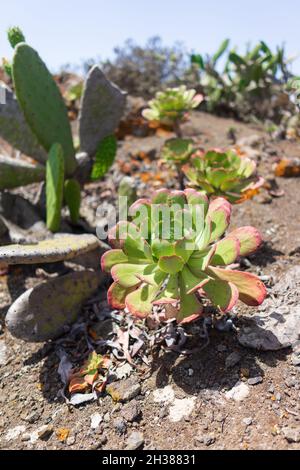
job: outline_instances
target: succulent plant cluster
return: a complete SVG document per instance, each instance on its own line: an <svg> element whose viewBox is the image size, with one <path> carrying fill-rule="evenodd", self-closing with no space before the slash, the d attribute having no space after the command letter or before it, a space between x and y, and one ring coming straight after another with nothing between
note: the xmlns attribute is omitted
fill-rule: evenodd
<svg viewBox="0 0 300 470"><path fill-rule="evenodd" d="M114 281L108 292L108 300L113 308L122 309L126 307L132 315L143 318L151 314L154 305L173 305L177 322L188 322L200 316L203 311L202 298L208 298L222 313L231 310L239 300L250 306L261 305L266 295L265 286L255 275L226 268L240 256L245 256L255 251L261 245L261 237L258 231L252 227L239 228L220 240L230 223L231 205L227 200L219 197L210 202L205 194L192 189L181 191L171 191L163 189L156 192L152 199L140 199L128 210L133 220L120 222L109 232L109 240L113 249L103 255L101 264L104 271L110 272Z"/></svg>
<svg viewBox="0 0 300 470"><path fill-rule="evenodd" d="M197 95L195 89L187 90L187 86L183 85L175 88L169 88L164 91L157 92L154 99L149 102L149 108L143 111L143 117L150 121L157 121L164 125L171 126L177 121L181 121L186 113L199 106L203 99L203 96L199 94Z"/></svg>
<svg viewBox="0 0 300 470"><path fill-rule="evenodd" d="M201 84L205 98L206 105L208 112L230 113L243 120L254 116L259 119L265 120L270 119L274 122L280 122L287 112L294 112L294 107L286 92L286 86L291 74L288 67L291 60L286 57L284 47L278 47L274 53L265 42L261 41L252 48L248 48L245 54L239 54L236 49L229 49L230 41L226 38L213 56L197 54L191 56L192 63L199 66ZM223 69L219 62L222 57L224 64Z"/></svg>
<svg viewBox="0 0 300 470"><path fill-rule="evenodd" d="M188 179L191 186L201 189L211 196L221 196L226 198L229 202L234 203L242 201L247 192L257 190L263 185L264 180L256 176L256 164L253 160L241 155L232 150L226 151L215 149L205 153L198 151L182 169Z"/></svg>

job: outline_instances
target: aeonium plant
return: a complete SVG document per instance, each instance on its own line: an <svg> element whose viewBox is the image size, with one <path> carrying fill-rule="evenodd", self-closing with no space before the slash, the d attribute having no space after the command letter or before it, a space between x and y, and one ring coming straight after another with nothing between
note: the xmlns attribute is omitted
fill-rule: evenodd
<svg viewBox="0 0 300 470"><path fill-rule="evenodd" d="M174 316L180 324L198 318L203 312L203 298L209 299L214 306L224 313L230 311L239 300L250 306L259 306L266 298L266 287L255 275L230 269L230 265L240 256L245 256L257 250L262 241L259 231L252 227L243 227L235 230L220 240L230 223L231 205L227 200L219 197L210 202L205 194L192 189L181 191L170 191L163 189L154 194L152 199L140 199L128 210L133 220L120 222L109 232L109 240L113 249L102 256L102 270L111 273L114 282L109 289L108 298L110 305L117 309L127 308L132 315L143 319L151 314L155 305L173 305Z"/></svg>
<svg viewBox="0 0 300 470"><path fill-rule="evenodd" d="M191 155L192 147L191 139L183 139L182 132L180 125L188 117L188 112L197 107L203 100L203 96L196 93L195 89L188 90L184 85L175 88L167 88L165 91L156 93L155 98L149 102L149 108L143 111L143 117L150 121L171 127L176 134L176 138L167 141L163 149L163 159L167 154L168 160L172 160L172 156L177 169L180 188L182 191L184 188L184 176L181 170L182 163Z"/></svg>
<svg viewBox="0 0 300 470"><path fill-rule="evenodd" d="M175 88L167 88L165 91L157 92L154 99L149 102L149 108L143 111L143 117L150 121L155 121L168 126L173 126L177 123L180 123L188 112L197 107L203 100L203 96L195 93L197 92L193 89L189 90L183 85Z"/></svg>
<svg viewBox="0 0 300 470"><path fill-rule="evenodd" d="M242 202L250 196L248 195L254 195L264 183L264 179L257 176L256 169L256 163L252 160L235 152L234 150L224 151L218 149L214 149L205 153L198 151L182 169L189 182L192 187L200 189L210 196L222 196L232 203Z"/></svg>

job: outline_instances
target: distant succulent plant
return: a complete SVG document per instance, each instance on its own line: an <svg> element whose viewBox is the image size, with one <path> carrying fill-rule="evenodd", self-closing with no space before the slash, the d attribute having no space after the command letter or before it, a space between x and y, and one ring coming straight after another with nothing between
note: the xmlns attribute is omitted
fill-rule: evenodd
<svg viewBox="0 0 300 470"><path fill-rule="evenodd" d="M248 191L256 190L263 185L264 179L256 177L256 165L254 161L246 157L241 156L232 150L225 152L218 150L211 150L206 153L197 152L192 158L189 163L183 167L183 171L190 182L191 186L199 188L204 191L209 195L225 197L229 202L234 203L242 201Z"/></svg>
<svg viewBox="0 0 300 470"><path fill-rule="evenodd" d="M192 89L187 91L187 87L183 85L176 88L169 88L162 92L157 92L154 99L149 102L149 108L143 111L143 117L150 121L158 121L163 124L168 125L173 125L174 122L182 120L185 114L189 111L197 107L201 103L203 99L202 95L196 95L196 91Z"/></svg>
<svg viewBox="0 0 300 470"><path fill-rule="evenodd" d="M10 62L5 58L3 58L2 61L2 66L6 74L11 78L12 78L12 66Z"/></svg>
<svg viewBox="0 0 300 470"><path fill-rule="evenodd" d="M194 145L193 140L189 139L175 138L166 141L162 150L162 158L166 161L171 162L175 164L182 164L187 162L191 156L194 151Z"/></svg>
<svg viewBox="0 0 300 470"><path fill-rule="evenodd" d="M187 189L183 192L163 189L154 194L151 200L145 199L139 200L130 208L131 222L121 222L109 233L109 239L113 249L102 256L102 269L107 272L111 272L114 282L108 292L108 299L113 308L122 309L126 307L132 315L143 318L151 314L154 305L173 305L177 322L188 322L200 316L203 311L201 298L206 297L222 312L230 311L239 300L250 306L258 306L264 301L266 294L266 287L254 274L224 268L234 262L238 257L247 255L255 251L260 245L262 240L258 231L252 227L243 227L233 231L220 241L216 241L225 233L230 221L231 204L223 198L217 198L210 203L206 195L193 189Z"/></svg>

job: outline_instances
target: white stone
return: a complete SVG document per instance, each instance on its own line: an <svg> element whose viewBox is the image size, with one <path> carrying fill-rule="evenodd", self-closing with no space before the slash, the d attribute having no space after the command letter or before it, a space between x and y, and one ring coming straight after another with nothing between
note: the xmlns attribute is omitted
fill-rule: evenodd
<svg viewBox="0 0 300 470"><path fill-rule="evenodd" d="M0 342L0 366L2 366L6 364L7 358L7 347L4 342L3 340L1 341Z"/></svg>
<svg viewBox="0 0 300 470"><path fill-rule="evenodd" d="M93 429L97 429L102 421L103 418L102 417L99 413L94 413L91 417L91 428Z"/></svg>
<svg viewBox="0 0 300 470"><path fill-rule="evenodd" d="M191 414L194 409L196 400L195 396L191 398L181 399L175 399L173 404L170 408L169 413L169 417L170 421L175 422L179 422L181 419L186 418Z"/></svg>
<svg viewBox="0 0 300 470"><path fill-rule="evenodd" d="M242 401L248 397L250 393L250 390L248 386L243 382L237 382L237 383L232 389L225 393L226 398L228 399L232 399L237 402Z"/></svg>
<svg viewBox="0 0 300 470"><path fill-rule="evenodd" d="M174 401L175 395L174 391L172 387L173 386L168 385L162 389L158 389L153 392L153 397L155 402L158 403L171 403Z"/></svg>
<svg viewBox="0 0 300 470"><path fill-rule="evenodd" d="M10 441L15 440L22 434L25 432L26 428L25 426L17 426L17 427L10 429L7 433L5 437L6 441Z"/></svg>

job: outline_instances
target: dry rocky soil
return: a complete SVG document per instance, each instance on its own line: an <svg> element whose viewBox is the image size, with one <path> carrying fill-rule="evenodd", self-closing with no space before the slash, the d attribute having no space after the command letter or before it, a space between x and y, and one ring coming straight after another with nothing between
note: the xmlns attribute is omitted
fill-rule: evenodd
<svg viewBox="0 0 300 470"><path fill-rule="evenodd" d="M247 309L240 304L237 310L236 330L209 329L209 344L204 347L202 321L189 327L189 340L186 347L196 350L190 355L182 355L162 348L146 354L150 362L149 367L140 363L136 369L125 368L130 376L114 383L121 401L114 402L110 395L104 393L98 400L75 407L68 407L60 393L62 386L58 372L59 360L56 347L73 347L80 363L85 342L80 336L76 344L68 334L58 342L39 344L24 343L12 337L5 327L5 314L12 301L27 288L43 279L37 278L35 269L18 266L0 277L0 449L97 449L101 450L122 449L238 449L242 450L263 449L300 449L300 370L296 341L300 326L296 319L288 332L283 331L288 345L289 335L293 335L294 347L274 347L275 351L265 351L243 346L240 333L245 321L243 315L260 316L270 313L272 301L280 300L280 309L272 328L276 337L276 328L285 328L285 316L294 314L299 301L300 274L298 269L300 252L300 178L277 178L278 187L285 192L282 197L273 197L266 189L253 199L234 207L231 227L253 225L262 231L265 243L259 252L243 262L242 267L261 276L268 288L269 296L266 306L259 309ZM106 181L89 185L85 189L83 213L89 221L93 221L95 207L102 201L115 199L115 181L120 173L129 173L139 181L139 195L145 195L152 189L176 184L170 172L158 163L158 152L164 136L127 137L120 145L118 161ZM300 144L296 142L274 141L261 129L248 125L195 112L184 128L185 135L194 136L204 148L231 146L227 131L234 126L239 144L250 156L258 161L260 173L266 178L274 178L272 167L277 160L283 157L300 157ZM105 305L106 285L95 300L84 309L83 319L95 317Z"/></svg>

